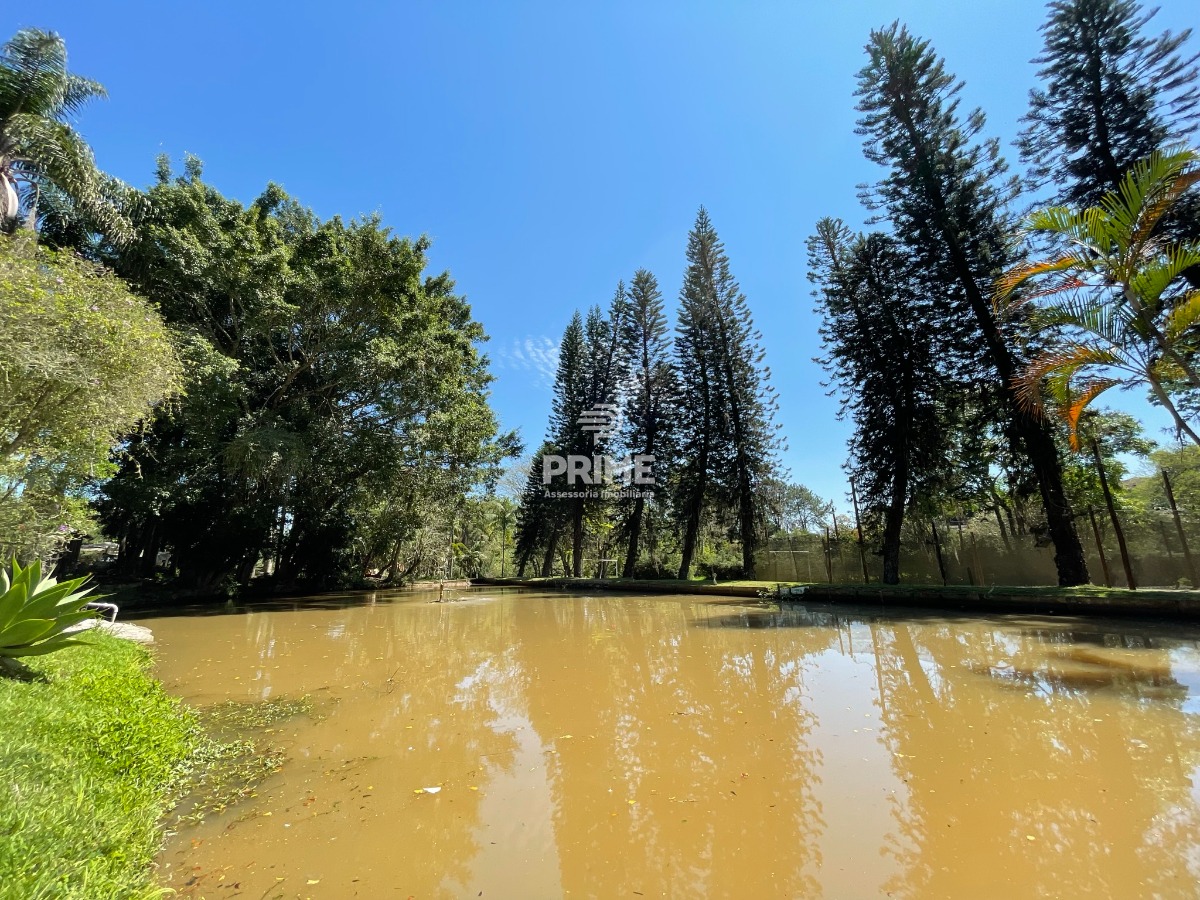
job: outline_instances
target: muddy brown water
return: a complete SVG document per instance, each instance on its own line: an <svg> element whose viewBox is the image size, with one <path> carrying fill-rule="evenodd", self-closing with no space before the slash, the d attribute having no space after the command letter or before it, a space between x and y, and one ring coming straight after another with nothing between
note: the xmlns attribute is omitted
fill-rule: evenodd
<svg viewBox="0 0 1200 900"><path fill-rule="evenodd" d="M265 611L142 619L158 636L159 674L170 690L195 705L311 695L319 714L289 720L272 735L289 760L251 799L172 835L160 858L162 880L188 898L557 897L1194 897L1200 880L1200 632L1167 625L1016 617L968 618L810 606L776 610L750 602L691 597L577 596L481 589L454 592L454 603L414 593L324 600Z"/></svg>

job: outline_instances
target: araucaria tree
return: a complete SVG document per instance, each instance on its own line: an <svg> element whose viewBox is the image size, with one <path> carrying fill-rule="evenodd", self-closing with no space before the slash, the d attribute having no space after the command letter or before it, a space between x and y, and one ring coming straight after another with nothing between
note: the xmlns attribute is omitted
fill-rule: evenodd
<svg viewBox="0 0 1200 900"><path fill-rule="evenodd" d="M635 273L629 289L625 313L620 322L619 333L623 366L625 412L624 417L623 442L630 454L656 457L663 462L671 437L671 419L677 401L675 375L671 360L671 341L661 293L654 275L644 268ZM648 505L660 498L665 486L661 477L665 470L659 462L653 484L633 486L638 496L623 501L620 510L619 536L626 541L626 553L622 573L625 578L633 578L639 555ZM648 501L643 494L655 495Z"/></svg>
<svg viewBox="0 0 1200 900"><path fill-rule="evenodd" d="M1078 208L1097 206L1106 193L1118 191L1127 170L1154 151L1187 139L1200 116L1200 88L1197 84L1196 55L1187 56L1185 45L1191 30L1152 37L1144 33L1154 13L1144 14L1134 0L1057 0L1049 4L1050 16L1042 28L1045 50L1035 61L1046 86L1031 91L1030 107L1019 143L1022 158L1034 179L1055 185L1053 202Z"/></svg>
<svg viewBox="0 0 1200 900"><path fill-rule="evenodd" d="M890 220L896 241L921 273L924 290L945 302L964 329L940 335L947 350L960 354L974 348L979 367L1003 402L1008 434L1030 462L1042 498L1060 585L1087 583L1086 562L1063 488L1060 457L1048 423L1017 401L1015 382L1020 366L1013 335L1005 332L992 309L991 296L994 279L1012 261L1008 244L1007 192L1000 181L1006 169L996 142L975 140L985 123L981 110L960 117L957 98L963 84L948 73L926 41L919 40L898 24L872 33L866 48L870 62L859 72L859 133L863 135L865 156L888 170L886 175L864 198Z"/></svg>
<svg viewBox="0 0 1200 900"><path fill-rule="evenodd" d="M949 418L955 386L940 366L935 334L943 326L936 303L923 293L919 277L895 241L883 234L854 235L838 220L822 219L808 243L810 279L815 284L825 355L821 360L838 391L842 416L853 423L848 470L857 487L867 531L881 540L884 584L899 583L901 531L909 505L933 494L952 468L950 443L955 435Z"/></svg>
<svg viewBox="0 0 1200 900"><path fill-rule="evenodd" d="M756 493L762 481L774 472L778 445L773 417L776 406L760 344L746 300L732 274L727 256L705 209L701 208L688 238L688 264L680 294L676 355L681 387L681 404L677 414L679 466L674 479L674 503L682 534L681 579L689 575L703 516L711 503L737 510L733 531L741 542L744 575L753 578L760 530Z"/></svg>

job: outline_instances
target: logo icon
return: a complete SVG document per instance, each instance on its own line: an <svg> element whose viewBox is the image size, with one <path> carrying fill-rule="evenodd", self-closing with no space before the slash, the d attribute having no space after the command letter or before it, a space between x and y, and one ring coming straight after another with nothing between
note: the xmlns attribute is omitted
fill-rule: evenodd
<svg viewBox="0 0 1200 900"><path fill-rule="evenodd" d="M582 412L578 419L578 424L583 431L593 433L593 441L610 438L618 431L620 423L620 411L618 405L605 403L596 403L589 409Z"/></svg>

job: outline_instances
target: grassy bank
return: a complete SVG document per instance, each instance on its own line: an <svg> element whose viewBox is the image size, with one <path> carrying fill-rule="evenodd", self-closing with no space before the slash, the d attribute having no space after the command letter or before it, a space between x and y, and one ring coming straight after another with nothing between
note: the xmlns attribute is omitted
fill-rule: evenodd
<svg viewBox="0 0 1200 900"><path fill-rule="evenodd" d="M207 743L193 713L168 696L149 673L150 655L140 646L95 632L86 637L92 648L74 648L28 662L43 678L29 683L0 678L0 898L7 900L140 898L161 896L149 869L161 840L158 824L183 771Z"/></svg>
<svg viewBox="0 0 1200 900"><path fill-rule="evenodd" d="M1072 587L1042 586L968 586L795 583L755 581L708 582L671 580L579 579L556 577L524 579L479 579L474 583L556 590L581 591L626 591L636 593L752 597L865 606L921 607L969 612L1001 612L1112 616L1137 616L1200 620L1200 590L1151 589L1130 590L1087 585Z"/></svg>

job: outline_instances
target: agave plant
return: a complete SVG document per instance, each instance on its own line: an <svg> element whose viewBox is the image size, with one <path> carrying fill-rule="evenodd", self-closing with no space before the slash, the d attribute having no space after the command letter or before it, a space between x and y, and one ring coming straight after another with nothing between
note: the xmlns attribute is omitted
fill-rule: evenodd
<svg viewBox="0 0 1200 900"><path fill-rule="evenodd" d="M0 570L0 588L4 588L0 600L0 659L48 654L67 646L85 644L69 635L66 630L72 626L97 616L95 611L85 609L91 589L79 591L87 576L58 583L53 577L42 578L40 562L23 568L13 559L11 579L8 572Z"/></svg>

